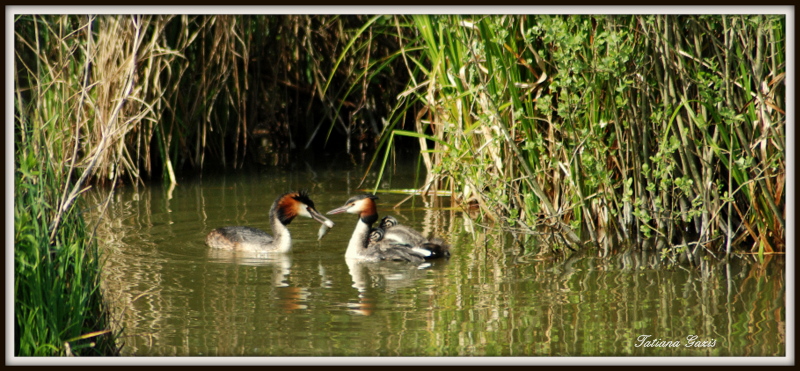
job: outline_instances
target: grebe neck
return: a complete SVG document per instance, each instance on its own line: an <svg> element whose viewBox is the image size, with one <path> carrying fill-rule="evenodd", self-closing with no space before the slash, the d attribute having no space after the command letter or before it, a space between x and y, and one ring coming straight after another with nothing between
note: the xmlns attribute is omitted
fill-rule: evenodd
<svg viewBox="0 0 800 371"><path fill-rule="evenodd" d="M360 217L349 243L345 254L345 258L358 258L364 255L366 251L366 243L371 226Z"/></svg>
<svg viewBox="0 0 800 371"><path fill-rule="evenodd" d="M274 238L272 245L271 250L283 253L288 252L291 248L291 236L288 228L280 220L274 207L270 212L270 218L271 226Z"/></svg>

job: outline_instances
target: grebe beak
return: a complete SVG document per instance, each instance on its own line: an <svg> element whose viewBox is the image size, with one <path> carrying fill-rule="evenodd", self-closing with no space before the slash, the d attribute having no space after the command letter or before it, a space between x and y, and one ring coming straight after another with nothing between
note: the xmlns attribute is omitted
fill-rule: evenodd
<svg viewBox="0 0 800 371"><path fill-rule="evenodd" d="M309 213L313 219L319 222L324 225L328 228L332 228L334 226L334 222L333 222L318 212L316 209L309 207L308 209Z"/></svg>
<svg viewBox="0 0 800 371"><path fill-rule="evenodd" d="M350 205L348 204L332 210L327 212L326 214L330 215L342 213L347 211L352 205Z"/></svg>

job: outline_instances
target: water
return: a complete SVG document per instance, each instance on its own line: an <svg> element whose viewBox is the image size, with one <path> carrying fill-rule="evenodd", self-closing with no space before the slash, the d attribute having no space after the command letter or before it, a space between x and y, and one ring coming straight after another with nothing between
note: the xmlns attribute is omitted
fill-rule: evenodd
<svg viewBox="0 0 800 371"><path fill-rule="evenodd" d="M727 263L704 261L700 267L665 267L655 254L639 252L602 258L589 254L576 254L560 260L525 253L527 242L510 234L483 230L441 196L432 204L429 198L415 197L402 203L406 195L379 193L379 215L392 215L416 229L442 236L453 245L451 259L420 268L398 263L347 264L343 255L356 221L354 214L331 215L336 225L322 241L317 241L318 222L298 217L289 226L294 241L291 254L276 257L211 250L204 245L204 237L213 228L230 225L246 225L270 231L266 213L278 194L306 187L322 214L343 204L355 191L363 172L332 167L321 169L268 170L248 175L222 176L183 182L172 190L158 186L118 188L96 232L107 260L104 270L104 288L117 328L123 328L124 356L691 356L782 356L786 355L785 265L782 257L771 257L761 265L749 257L735 257ZM382 188L413 187L413 171L404 171L382 180ZM89 201L98 203L106 193L98 191L87 194ZM705 347L687 347L689 336L696 336L694 345L706 340ZM375 184L372 174L364 184Z"/></svg>

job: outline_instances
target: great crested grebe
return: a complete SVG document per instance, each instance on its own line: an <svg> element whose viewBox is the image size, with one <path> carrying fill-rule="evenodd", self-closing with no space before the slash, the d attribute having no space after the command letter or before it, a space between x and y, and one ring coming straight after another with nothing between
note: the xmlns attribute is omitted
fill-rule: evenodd
<svg viewBox="0 0 800 371"><path fill-rule="evenodd" d="M394 218L386 218L379 228L372 229L372 225L378 220L377 208L375 202L379 198L371 194L362 194L351 198L342 206L326 213L329 214L337 214L345 212L359 216L357 224L345 254L346 258L372 261L385 260L396 260L420 263L427 259L443 257L450 257L449 248L440 238L429 240L425 238L418 232L405 226L399 226Z"/></svg>
<svg viewBox="0 0 800 371"><path fill-rule="evenodd" d="M233 226L214 229L206 237L206 244L211 247L219 249L241 251L286 253L291 249L291 236L287 227L296 216L311 218L323 224L323 230L333 227L334 223L322 215L315 209L313 201L309 197L306 191L284 193L274 201L269 212L269 217L274 237L259 229L243 226ZM321 229L319 239L324 235Z"/></svg>

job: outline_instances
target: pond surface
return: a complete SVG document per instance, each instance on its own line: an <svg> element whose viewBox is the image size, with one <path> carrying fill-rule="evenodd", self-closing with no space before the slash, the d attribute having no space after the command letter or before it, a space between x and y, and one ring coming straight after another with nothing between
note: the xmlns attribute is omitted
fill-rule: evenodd
<svg viewBox="0 0 800 371"><path fill-rule="evenodd" d="M269 231L267 213L277 194L307 188L322 214L341 205L357 191L363 172L330 165L288 170L270 169L246 175L224 175L184 181L172 191L158 185L117 188L96 232L105 257L104 290L117 325L123 328L124 356L572 356L786 356L785 260L779 255L757 264L750 256L734 257L727 262L705 261L698 267L686 265L668 269L654 253L637 252L601 258L587 252L555 260L526 253L528 243L507 233L484 230L442 196L435 199L379 192L379 211L417 229L443 237L451 243L452 258L422 267L396 263L349 264L343 256L357 217L348 213L330 216L336 224L321 241L317 241L318 222L298 217L289 226L294 241L291 253L274 257L211 250L203 244L205 235L216 227L243 224ZM413 188L414 172L409 170L385 177L380 188ZM95 190L87 194L88 203L98 204L107 193ZM372 186L377 178L371 174L364 184ZM89 219L96 222L96 208Z"/></svg>

